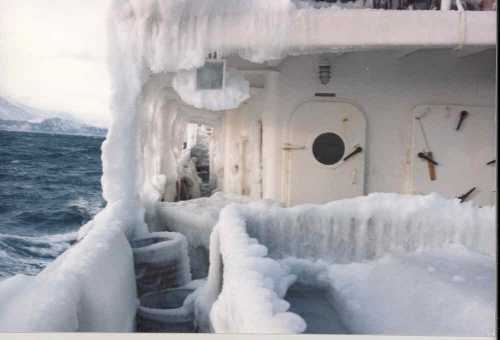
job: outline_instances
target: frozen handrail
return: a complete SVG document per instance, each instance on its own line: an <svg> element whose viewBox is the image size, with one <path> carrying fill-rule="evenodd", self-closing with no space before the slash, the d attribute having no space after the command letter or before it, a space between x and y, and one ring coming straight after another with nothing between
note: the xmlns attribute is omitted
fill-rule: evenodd
<svg viewBox="0 0 500 340"><path fill-rule="evenodd" d="M452 200L446 199L436 194L426 195L373 194L363 197L336 201L323 205L306 205L289 208L274 207L267 209L258 209L252 206L247 206L243 213L249 235L268 247L271 258L280 258L291 256L300 258L323 259L329 262L342 263L376 258L394 251L406 252L426 248L438 248L451 243L460 244L474 251L491 256L495 256L495 209L491 207L478 207L470 203L461 204L457 199Z"/></svg>
<svg viewBox="0 0 500 340"><path fill-rule="evenodd" d="M211 330L215 332L232 333L300 333L304 331L306 326L305 321L295 313L288 312L290 305L283 298L289 286L295 281L296 277L290 274L287 268L277 262L267 257L267 249L246 233L244 220L240 218L240 213L237 205L233 205L226 208L221 212L221 216L211 235L210 254L210 269L207 283L198 299L197 308L197 318L199 323L204 318L209 320ZM204 313L199 309L205 309Z"/></svg>
<svg viewBox="0 0 500 340"><path fill-rule="evenodd" d="M120 228L112 225L99 225L92 228L86 237L65 252L36 276L32 277L17 275L0 283L0 297L5 288L9 292L0 300L0 331L21 332L60 332L64 331L125 332L133 331L136 311L136 291L132 253L128 240Z"/></svg>

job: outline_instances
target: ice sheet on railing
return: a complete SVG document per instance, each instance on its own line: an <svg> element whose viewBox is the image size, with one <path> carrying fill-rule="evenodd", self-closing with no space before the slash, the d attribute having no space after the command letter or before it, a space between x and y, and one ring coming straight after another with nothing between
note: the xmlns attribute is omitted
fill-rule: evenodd
<svg viewBox="0 0 500 340"><path fill-rule="evenodd" d="M331 300L345 325L352 333L373 334L462 336L493 336L495 328L495 303L496 299L495 278L495 261L493 257L478 254L458 245L451 245L440 249L388 255L374 261L343 264L329 264L323 261L311 262L303 259L289 258L281 261L296 275L301 283L327 289L332 293Z"/></svg>
<svg viewBox="0 0 500 340"><path fill-rule="evenodd" d="M267 248L259 244L256 240L249 237L245 230L245 223L241 218L238 211L241 206L230 206L222 211L220 219L211 235L210 254L210 270L207 282L197 297L196 310L197 319L201 327L207 327L207 318L213 331L220 333L299 333L305 331L305 322L301 317L288 311L290 305L283 298L289 286L295 281L296 277L290 274L287 268L276 261L266 257L267 253Z"/></svg>
<svg viewBox="0 0 500 340"><path fill-rule="evenodd" d="M0 283L0 331L29 331L33 332L50 331L133 331L136 306L136 292L131 248L121 228L111 225L95 227L78 243L66 251L35 277L15 276Z"/></svg>
<svg viewBox="0 0 500 340"><path fill-rule="evenodd" d="M340 263L376 258L396 250L412 251L422 248L437 248L450 243L461 244L472 250L489 255L494 255L496 235L495 211L493 207L478 207L469 202L461 203L457 200L446 199L436 194L422 196L418 195L372 194L366 196L336 201L323 205L306 205L289 208L273 207L256 208L251 204L242 212L246 219L248 233L270 249L270 257L277 258L291 256L302 258L323 259Z"/></svg>
<svg viewBox="0 0 500 340"><path fill-rule="evenodd" d="M177 202L161 202L157 203L158 216L160 225L168 227L168 230L179 232L186 236L189 245L194 247L203 246L208 249L209 245L210 234L218 220L220 211L226 206L232 203L246 203L254 201L246 197L219 192L215 192L212 196L203 198Z"/></svg>

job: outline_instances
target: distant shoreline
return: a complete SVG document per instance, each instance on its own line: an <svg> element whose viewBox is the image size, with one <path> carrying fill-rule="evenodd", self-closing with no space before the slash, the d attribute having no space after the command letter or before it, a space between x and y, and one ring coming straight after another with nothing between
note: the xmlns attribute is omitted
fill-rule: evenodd
<svg viewBox="0 0 500 340"><path fill-rule="evenodd" d="M64 136L70 136L87 137L103 139L107 138L105 137L107 136L97 135L87 134L69 133L59 132L39 131L34 131L18 130L12 129L12 130L1 128L0 127L0 132L18 133L35 134L51 135Z"/></svg>

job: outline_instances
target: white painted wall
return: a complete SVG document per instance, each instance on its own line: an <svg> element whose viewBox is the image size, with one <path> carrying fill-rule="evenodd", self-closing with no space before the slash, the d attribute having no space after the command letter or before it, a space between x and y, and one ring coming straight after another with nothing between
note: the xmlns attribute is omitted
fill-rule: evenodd
<svg viewBox="0 0 500 340"><path fill-rule="evenodd" d="M251 99L245 102L236 110L225 111L224 127L225 129L225 163L224 190L238 194L245 195L255 198L261 198L260 189L260 176L258 138L258 121L261 116L263 100L262 99L262 92L257 89L253 89Z"/></svg>
<svg viewBox="0 0 500 340"><path fill-rule="evenodd" d="M315 99L314 92L336 92L335 101L348 102L358 107L366 114L367 126L365 192L411 192L410 153L411 149L412 111L415 106L425 104L480 106L494 106L495 86L495 59L494 50L459 58L453 51L441 49L415 52L401 58L402 51L377 51L350 53L337 56L330 55L333 77L327 87L321 85L317 77L318 55L285 58L277 72L268 72L265 91L260 99L262 107L253 112L240 108L226 114L226 146L237 143L240 136L248 134L248 126L239 118L252 116L255 121L260 115L264 123L264 197L283 200L283 157L281 148L286 139L285 123L297 106L306 101ZM227 156L233 161L226 164L225 173L231 176L231 170L237 157L237 147L227 149ZM224 187L229 192L238 192L236 184ZM483 118L491 121L491 115ZM226 176L226 184L230 181Z"/></svg>
<svg viewBox="0 0 500 340"><path fill-rule="evenodd" d="M425 134L425 139L417 120L413 125L413 140L411 156L412 161L411 190L416 193L425 193L437 191L449 197L458 197L475 187L475 189L468 197L483 206L495 202L496 190L496 165L486 165L491 160L496 159L494 129L495 109L490 106L462 106L424 105L416 107L413 111L414 115L419 117ZM434 181L430 179L427 161L418 158L417 154L426 148L426 140L435 160L439 165L435 167L436 177ZM464 109L468 114L457 131L456 130L460 114Z"/></svg>
<svg viewBox="0 0 500 340"><path fill-rule="evenodd" d="M219 188L227 192L247 195L256 198L268 198L286 202L286 164L282 148L287 139L287 125L293 112L303 103L316 100L348 103L359 109L366 117L365 173L364 192L397 192L401 193L428 192L432 187L416 188L411 162L415 152L412 148L412 134L415 107L422 105L474 106L495 107L495 56L493 50L463 57L449 49L415 51L409 54L407 50L367 51L328 56L332 66L332 79L326 87L318 81L318 55L289 57L272 70L262 64L263 71L254 71L264 76L252 90L252 97L237 109L218 113L194 109L185 105L173 94L168 81L159 77L152 79L145 88L143 111L141 117L144 170L147 184L159 175L166 175L168 183L172 183L169 166L175 155L175 145L166 145L179 142L177 136L188 122L209 123L215 127L216 170ZM262 172L259 165L258 120L263 123ZM454 182L459 182L458 176L446 185L447 189L437 186L437 191L449 197L455 197L455 190L450 190ZM314 97L315 92L333 92L337 96L331 99ZM480 126L495 125L494 115L481 115L485 121ZM315 176L303 176L302 180L314 190ZM492 178L482 186L497 187ZM478 200L479 204L493 203L492 198ZM469 176L482 176L479 172L472 170ZM339 197L323 197L322 202ZM292 203L304 203L309 201L304 199ZM492 140L490 150L496 149ZM454 146L450 144L446 148L453 150ZM479 134L479 130L467 133ZM459 193L464 190L457 187Z"/></svg>

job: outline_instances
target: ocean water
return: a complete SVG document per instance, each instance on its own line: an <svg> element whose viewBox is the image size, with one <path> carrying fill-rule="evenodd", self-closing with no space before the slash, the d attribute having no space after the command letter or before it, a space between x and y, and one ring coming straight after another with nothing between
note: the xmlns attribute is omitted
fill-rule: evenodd
<svg viewBox="0 0 500 340"><path fill-rule="evenodd" d="M105 205L102 197L100 180L102 173L100 147L104 139L95 137L56 135L0 131L0 280L18 273L33 275L37 273L64 251L76 240L76 233L79 227L91 219Z"/></svg>

